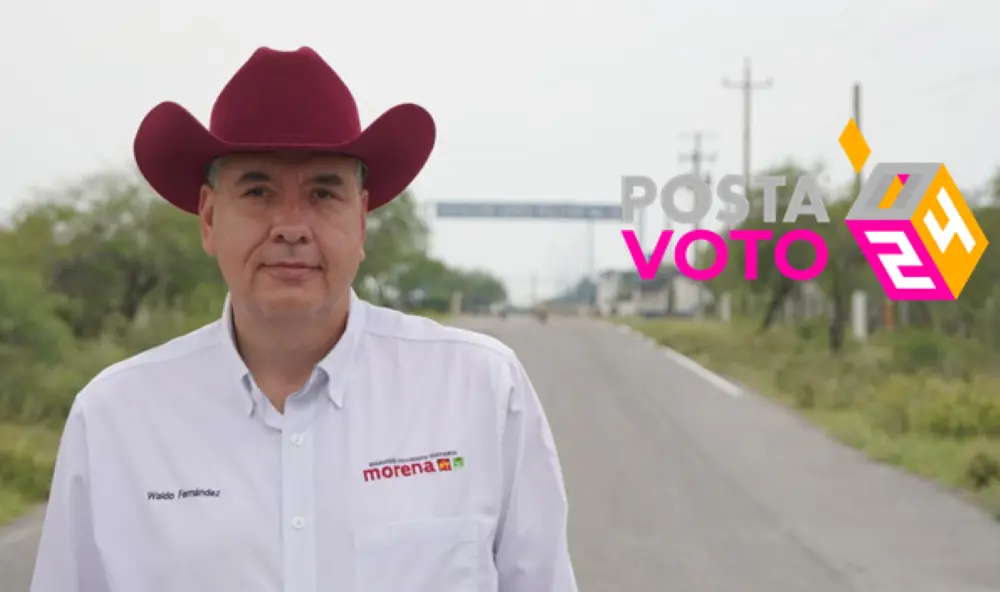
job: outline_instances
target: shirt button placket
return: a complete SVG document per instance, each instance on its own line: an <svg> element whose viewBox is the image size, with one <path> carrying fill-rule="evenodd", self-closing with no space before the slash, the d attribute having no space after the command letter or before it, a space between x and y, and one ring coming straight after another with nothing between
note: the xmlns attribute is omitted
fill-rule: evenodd
<svg viewBox="0 0 1000 592"><path fill-rule="evenodd" d="M311 412L307 397L305 401L289 399L285 412L285 421L289 429L283 432L282 443L282 494L284 587L286 592L314 592L316 588L316 566L314 512L314 447L308 428Z"/></svg>

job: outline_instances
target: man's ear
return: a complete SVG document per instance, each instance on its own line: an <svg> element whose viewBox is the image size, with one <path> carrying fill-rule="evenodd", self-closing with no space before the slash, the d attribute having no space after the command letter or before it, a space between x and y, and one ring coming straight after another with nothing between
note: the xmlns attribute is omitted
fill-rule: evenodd
<svg viewBox="0 0 1000 592"><path fill-rule="evenodd" d="M199 202L199 214L200 226L203 248L207 253L214 256L215 252L213 237L215 196L215 192L207 183L201 186Z"/></svg>
<svg viewBox="0 0 1000 592"><path fill-rule="evenodd" d="M367 233L367 220L368 212L369 194L367 190L362 190L360 193L360 217L362 260L364 257L364 245L366 241Z"/></svg>

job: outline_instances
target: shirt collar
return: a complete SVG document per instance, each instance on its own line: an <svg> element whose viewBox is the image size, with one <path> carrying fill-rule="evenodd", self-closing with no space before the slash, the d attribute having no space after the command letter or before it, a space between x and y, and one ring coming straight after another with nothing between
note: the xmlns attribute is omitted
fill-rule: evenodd
<svg viewBox="0 0 1000 592"><path fill-rule="evenodd" d="M344 396L349 372L353 365L355 354L359 347L367 310L366 303L359 298L352 288L349 293L349 309L347 323L344 333L336 344L317 365L328 377L326 389L331 401L339 408L343 407ZM223 307L221 323L224 329L221 333L226 360L227 369L231 377L239 383L246 394L246 407L248 416L253 413L255 405L250 386L252 381L249 369L237 350L234 329L231 295L227 293Z"/></svg>

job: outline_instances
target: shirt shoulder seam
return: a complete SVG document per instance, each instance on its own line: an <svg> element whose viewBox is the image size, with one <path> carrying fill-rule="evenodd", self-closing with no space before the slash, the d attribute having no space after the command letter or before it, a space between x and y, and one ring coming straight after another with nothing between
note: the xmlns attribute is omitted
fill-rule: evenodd
<svg viewBox="0 0 1000 592"><path fill-rule="evenodd" d="M197 354L205 350L218 347L218 343L209 341L190 348L185 348L181 351L171 352L162 357L146 357L141 354L123 360L117 364L108 367L94 378L94 384L96 384L121 373L154 365L172 362L184 357Z"/></svg>
<svg viewBox="0 0 1000 592"><path fill-rule="evenodd" d="M488 343L484 343L473 339L464 338L459 336L443 336L439 335L431 336L422 336L401 334L394 332L382 331L366 327L364 333L372 336L403 341L428 343L432 342L441 343L448 343L468 345L489 351L498 355L509 361L514 361L516 357L510 349L505 346Z"/></svg>

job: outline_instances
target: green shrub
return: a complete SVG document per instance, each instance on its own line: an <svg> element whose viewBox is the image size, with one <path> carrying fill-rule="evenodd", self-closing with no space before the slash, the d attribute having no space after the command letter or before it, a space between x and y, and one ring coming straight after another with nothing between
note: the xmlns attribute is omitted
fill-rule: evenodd
<svg viewBox="0 0 1000 592"><path fill-rule="evenodd" d="M951 381L938 377L926 376L919 383L918 398L912 403L912 410L914 429L920 432L936 436L964 439L979 436L1000 436L1000 393L998 385L992 385L992 390L982 390L990 388L984 378L971 383Z"/></svg>
<svg viewBox="0 0 1000 592"><path fill-rule="evenodd" d="M36 461L29 456L6 450L0 449L0 487L12 489L29 499L39 500L47 497L54 465L50 463L41 463Z"/></svg>
<svg viewBox="0 0 1000 592"><path fill-rule="evenodd" d="M48 294L39 275L31 273L0 269L0 343L9 348L19 350L32 359L44 363L58 362L73 343L71 331L54 315L59 299Z"/></svg>
<svg viewBox="0 0 1000 592"><path fill-rule="evenodd" d="M863 408L867 413L880 428L890 435L899 435L910 431L912 427L911 409L916 399L921 396L912 380L899 375L891 375L886 379L870 385L866 394L867 404Z"/></svg>
<svg viewBox="0 0 1000 592"><path fill-rule="evenodd" d="M965 477L967 484L975 490L984 490L1000 483L1000 455L992 451L981 449L977 449L971 453L966 464Z"/></svg>
<svg viewBox="0 0 1000 592"><path fill-rule="evenodd" d="M908 373L931 372L939 369L948 353L948 349L944 339L933 333L921 331L915 331L895 339L892 345L892 366L895 371Z"/></svg>
<svg viewBox="0 0 1000 592"><path fill-rule="evenodd" d="M1000 361L1000 356L990 348L975 341L927 331L907 331L890 337L891 358L887 369L892 372L915 374L931 373L971 381L976 376L985 372L995 372Z"/></svg>
<svg viewBox="0 0 1000 592"><path fill-rule="evenodd" d="M41 279L37 274L22 271L0 270L0 421L20 419L24 409L30 405L42 406L49 393L39 386L41 380L75 350L73 337L69 329L54 313L58 300L48 295Z"/></svg>

